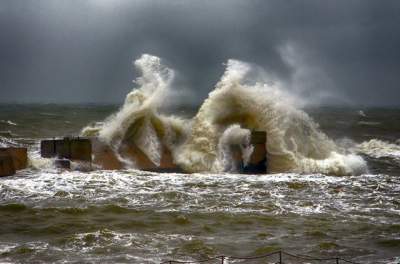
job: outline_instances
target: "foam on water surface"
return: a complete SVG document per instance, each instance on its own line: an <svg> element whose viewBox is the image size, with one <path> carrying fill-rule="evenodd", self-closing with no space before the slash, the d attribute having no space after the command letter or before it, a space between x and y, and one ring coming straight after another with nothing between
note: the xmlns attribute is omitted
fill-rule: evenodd
<svg viewBox="0 0 400 264"><path fill-rule="evenodd" d="M156 263L163 259L180 259L192 260L221 254L234 255L257 255L254 250L270 244L297 252L312 253L324 240L335 244L335 254L363 257L367 261L373 253L375 259L387 258L390 254L370 246L371 236L380 237L390 251L395 242L400 214L397 201L400 193L399 179L384 175L366 175L341 177L312 174L302 175L291 173L264 175L217 174L211 173L179 174L173 173L161 174L132 170L80 172L65 171L49 168L38 171L34 169L21 171L16 176L0 179L0 214L4 216L0 221L0 242L6 246L1 259L17 260L22 252L33 261L49 257L53 262L70 261L85 261L97 263L106 260L113 262ZM15 235L24 237L24 241L16 240Z"/></svg>
<svg viewBox="0 0 400 264"><path fill-rule="evenodd" d="M318 174L304 175L292 174L252 175L226 174L158 174L133 170L121 171L99 171L87 173L54 170L42 171L39 176L34 172L29 176L8 178L1 181L0 188L1 197L4 203L20 202L38 207L85 207L112 203L129 208L147 207L157 211L192 211L201 212L218 211L270 213L280 214L285 213L295 213L301 215L326 213L343 215L356 212L360 214L366 213L372 210L386 212L391 208L393 214L400 216L393 203L399 193L399 189L394 188L388 177L383 175L366 175L343 178ZM364 198L355 204L360 195Z"/></svg>

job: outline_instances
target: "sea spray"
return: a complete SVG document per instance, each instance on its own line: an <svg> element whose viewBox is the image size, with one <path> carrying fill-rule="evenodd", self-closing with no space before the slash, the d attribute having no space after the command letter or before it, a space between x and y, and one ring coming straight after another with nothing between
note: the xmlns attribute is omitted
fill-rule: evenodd
<svg viewBox="0 0 400 264"><path fill-rule="evenodd" d="M240 149L241 157L240 157L243 162L243 164L245 167L248 163L253 152L254 148L250 143L251 139L251 130L241 128L239 124L235 124L230 126L226 129L222 135L219 140L218 147L218 151L219 151L217 160L220 164L215 165L220 167L216 170L222 171L233 172L237 172L236 163L234 159L233 160L234 152L233 154L231 146L238 146Z"/></svg>
<svg viewBox="0 0 400 264"><path fill-rule="evenodd" d="M233 143L227 138L244 140L243 133L247 134L252 130L267 131L267 155L269 172L322 173L336 175L360 174L366 170L365 160L354 154L345 154L319 129L317 124L304 112L295 107L297 99L285 90L283 84L278 81L267 81L263 78L257 79L251 74L253 65L235 60L229 60L224 74L192 120L185 120L172 115L168 116L159 113L159 109L171 89L174 72L161 64L161 60L155 56L144 55L134 63L142 75L136 82L138 86L128 94L124 104L118 112L96 127L88 127L83 130L83 135L96 135L118 152L118 148L124 140L132 142L144 152L154 164L159 164L162 146L168 146L176 163L187 172L221 172L233 167L229 163L225 144Z"/></svg>
<svg viewBox="0 0 400 264"><path fill-rule="evenodd" d="M327 136L319 130L318 125L304 112L294 107L296 99L285 91L279 82L248 82L247 78L252 69L250 64L230 59L227 64L227 69L219 82L201 107L193 122L191 134L179 157L178 162L182 167L189 171L218 171L218 141L226 128L235 123L240 124L243 128L266 131L267 135L268 171L275 172L323 173L338 175L358 174L366 170L366 165L362 158L355 158L347 159ZM346 163L348 159L350 163Z"/></svg>
<svg viewBox="0 0 400 264"><path fill-rule="evenodd" d="M164 99L168 96L170 84L174 76L174 71L162 65L159 58L144 53L141 58L135 61L135 65L142 75L135 82L138 86L133 89L126 97L124 104L117 113L111 116L103 123L98 124L94 127L86 127L81 133L88 136L97 135L101 141L103 141L111 146L117 154L122 141L127 140L133 143L143 151L146 155L154 164L159 165L161 157L162 145L164 143L173 149L175 143L179 141L175 139L174 134L182 136L185 124L182 119L175 117L168 117L160 115L157 110L162 104ZM120 158L126 165L127 161L120 157ZM165 142L161 141L165 138Z"/></svg>

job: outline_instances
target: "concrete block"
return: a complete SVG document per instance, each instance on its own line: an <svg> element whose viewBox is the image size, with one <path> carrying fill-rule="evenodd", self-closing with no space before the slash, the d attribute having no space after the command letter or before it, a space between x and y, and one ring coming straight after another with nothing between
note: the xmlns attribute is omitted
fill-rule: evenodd
<svg viewBox="0 0 400 264"><path fill-rule="evenodd" d="M63 139L49 140L45 140L41 141L41 156L46 158L50 158L55 157L68 159L72 160L91 161L92 159L92 147L91 140L86 138L65 138Z"/></svg>
<svg viewBox="0 0 400 264"><path fill-rule="evenodd" d="M15 171L16 170L26 169L28 161L27 154L27 148L17 147L10 147L6 148L0 148L0 156L9 156L12 160Z"/></svg>
<svg viewBox="0 0 400 264"><path fill-rule="evenodd" d="M70 141L70 158L73 160L87 161L91 161L92 159L92 145L90 140L85 138L79 138L71 140Z"/></svg>
<svg viewBox="0 0 400 264"><path fill-rule="evenodd" d="M61 139L55 140L55 157L62 158L71 159L71 150L70 152L71 140L68 138L64 138L66 139Z"/></svg>
<svg viewBox="0 0 400 264"><path fill-rule="evenodd" d="M54 157L56 152L55 151L55 140L42 140L40 145L41 157L46 158L50 158Z"/></svg>
<svg viewBox="0 0 400 264"><path fill-rule="evenodd" d="M9 156L3 155L5 156L0 156L0 177L9 176L14 175L16 171L11 156Z"/></svg>

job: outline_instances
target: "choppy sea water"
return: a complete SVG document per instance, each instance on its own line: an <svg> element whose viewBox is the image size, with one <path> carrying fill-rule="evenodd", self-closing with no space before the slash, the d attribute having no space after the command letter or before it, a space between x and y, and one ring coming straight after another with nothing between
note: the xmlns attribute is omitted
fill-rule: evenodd
<svg viewBox="0 0 400 264"><path fill-rule="evenodd" d="M359 176L340 177L316 174L309 175L289 174L255 175L220 174L161 174L132 170L79 172L64 171L50 168L20 170L16 176L0 178L0 263L158 263L165 260L194 260L220 255L249 256L260 255L280 249L293 253L324 257L337 256L363 263L396 263L400 256L400 156L393 147L384 151L373 149L369 155L364 155L369 167L369 173ZM0 117L0 129L3 140L12 140L28 146L32 154L37 151L40 138L79 133L80 129L91 121L99 121L116 109L114 106L10 106L1 106ZM364 109L361 114L358 109L319 108L306 110L320 124L321 129L340 144L360 143L372 139L382 140L396 146L400 133L400 111L395 109ZM299 263L292 259L288 259L287 263ZM259 260L245 263L266 263ZM269 259L272 264L277 259Z"/></svg>

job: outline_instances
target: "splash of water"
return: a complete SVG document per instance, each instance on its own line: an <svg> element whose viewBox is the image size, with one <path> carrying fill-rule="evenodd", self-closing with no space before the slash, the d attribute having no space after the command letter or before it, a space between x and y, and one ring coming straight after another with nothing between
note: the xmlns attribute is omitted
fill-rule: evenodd
<svg viewBox="0 0 400 264"><path fill-rule="evenodd" d="M251 130L241 128L239 124L234 124L227 128L224 132L219 140L218 146L219 154L218 152L217 164L218 168L217 171L225 171L234 172L237 170L235 161L231 158L235 155L234 154L230 146L239 146L241 155L241 161L242 159L245 167L247 165L253 152L254 148L250 143L251 139Z"/></svg>
<svg viewBox="0 0 400 264"><path fill-rule="evenodd" d="M174 72L161 64L160 58L149 55L144 55L134 63L143 75L135 82L138 86L128 94L124 104L118 112L96 127L88 127L83 130L84 135L98 135L102 140L115 148L127 140L139 147L155 164L159 164L162 146L167 146L171 151L175 162L188 172L225 171L228 166L226 145L234 142L245 143L248 138L251 130L267 131L267 148L268 170L274 172L320 173L336 175L359 174L366 171L366 163L362 158L354 154L346 155L324 134L307 114L295 107L297 98L288 93L280 82L258 82L251 77L252 65L236 60L229 60L224 74L192 120L183 120L173 115L169 116L160 114L158 110L171 88ZM245 147L243 153L249 155L251 148Z"/></svg>
<svg viewBox="0 0 400 264"><path fill-rule="evenodd" d="M124 140L132 142L145 153L154 164L160 164L162 144L166 144L173 150L177 135L182 135L185 128L184 120L173 116L168 117L158 113L158 108L162 105L163 101L170 91L170 84L174 76L174 71L166 67L161 64L160 58L146 54L144 54L141 58L135 61L135 65L142 74L135 82L138 86L127 95L124 103L118 112L107 119L104 123L100 123L93 127L85 127L81 134L88 136L96 135L103 141L112 146L115 151L118 152L118 148Z"/></svg>

